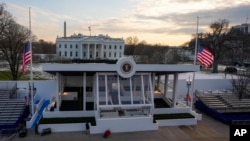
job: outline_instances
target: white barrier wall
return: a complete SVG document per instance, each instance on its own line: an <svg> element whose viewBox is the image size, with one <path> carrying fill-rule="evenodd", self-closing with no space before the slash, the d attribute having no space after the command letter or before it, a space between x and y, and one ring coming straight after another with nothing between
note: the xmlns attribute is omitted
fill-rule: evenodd
<svg viewBox="0 0 250 141"><path fill-rule="evenodd" d="M38 100L44 98L45 100L49 100L54 96L56 97L58 87L57 82L57 80L36 80L32 82L34 82L34 86L36 89L36 100ZM23 99L24 99L24 96L28 96L29 90L29 81L17 81L17 92L18 98Z"/></svg>
<svg viewBox="0 0 250 141"><path fill-rule="evenodd" d="M43 113L43 117L46 118L53 118L68 117L93 117L95 116L95 112L93 111L44 111Z"/></svg>
<svg viewBox="0 0 250 141"><path fill-rule="evenodd" d="M197 79L196 81L195 79L194 86L194 90L210 90L214 91L219 90L228 89L232 90L233 88L231 83L230 81L232 80L224 79ZM180 79L178 83L177 92L179 94L186 95L187 93L187 85L186 80L182 79ZM190 87L190 91L191 93L191 88L193 87Z"/></svg>
<svg viewBox="0 0 250 141"><path fill-rule="evenodd" d="M233 86L232 85L230 76L229 76L226 78L223 77L223 74L209 74L200 76L200 73L197 77L197 74L195 80L196 81L192 80L192 84L190 87L189 91L191 94L192 89L192 85L194 85L194 93L195 91L196 90L212 91L225 90L233 90ZM177 98L178 100L182 100L185 98L188 91L187 84L186 80L190 77L191 79L193 78L193 74L191 73L186 73L184 74L180 74L179 77L176 93L177 93ZM168 95L171 95L167 97L172 97L173 78L171 78L172 76L170 75L168 83ZM164 77L161 78L160 88L163 92L164 88Z"/></svg>

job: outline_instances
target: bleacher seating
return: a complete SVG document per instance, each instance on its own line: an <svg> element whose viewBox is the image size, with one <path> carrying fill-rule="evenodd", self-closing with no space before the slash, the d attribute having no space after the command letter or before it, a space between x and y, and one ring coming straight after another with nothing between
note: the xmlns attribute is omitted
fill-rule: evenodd
<svg viewBox="0 0 250 141"><path fill-rule="evenodd" d="M20 118L24 112L26 106L25 105L25 100L23 99L10 99L10 95L9 97L10 92L5 90L0 90L0 130L4 130L8 129L8 127L14 128L18 123L20 119Z"/></svg>
<svg viewBox="0 0 250 141"><path fill-rule="evenodd" d="M239 99L237 95L235 94L196 94L196 96L197 100L195 104L197 109L198 109L203 112L218 119L223 122L230 124L232 120L245 120L250 118L250 99Z"/></svg>

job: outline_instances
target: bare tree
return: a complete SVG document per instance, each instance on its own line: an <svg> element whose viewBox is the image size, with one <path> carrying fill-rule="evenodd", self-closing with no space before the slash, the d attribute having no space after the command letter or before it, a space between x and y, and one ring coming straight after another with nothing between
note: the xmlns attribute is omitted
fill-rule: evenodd
<svg viewBox="0 0 250 141"><path fill-rule="evenodd" d="M55 43L45 41L41 39L37 42L34 42L33 45L33 53L40 54L55 54L56 52L56 47Z"/></svg>
<svg viewBox="0 0 250 141"><path fill-rule="evenodd" d="M29 36L29 30L23 26L20 25L14 21L14 19L10 13L4 9L4 4L1 4L0 7L2 8L2 12L0 16L0 49L2 52L5 60L8 62L11 73L10 79L15 80L17 80L19 77L19 69L20 61L22 57L23 47L24 49L24 44L27 40Z"/></svg>
<svg viewBox="0 0 250 141"><path fill-rule="evenodd" d="M133 36L133 38L131 35L129 38L128 36L125 40L125 44L128 45L137 45L139 42L139 40L137 36Z"/></svg>
<svg viewBox="0 0 250 141"><path fill-rule="evenodd" d="M239 99L241 99L245 97L245 96L249 96L247 94L248 89L247 89L250 84L250 69L245 70L247 71L241 71L237 73L237 77L236 78L232 77L232 84L234 88L237 92L239 96Z"/></svg>
<svg viewBox="0 0 250 141"><path fill-rule="evenodd" d="M221 57L227 50L230 50L226 47L226 43L228 42L227 34L229 30L229 21L225 19L221 19L223 20L219 20L211 24L210 27L211 32L206 34L207 46L212 52L214 56L213 68L212 72L214 73L218 73L218 67L219 61Z"/></svg>

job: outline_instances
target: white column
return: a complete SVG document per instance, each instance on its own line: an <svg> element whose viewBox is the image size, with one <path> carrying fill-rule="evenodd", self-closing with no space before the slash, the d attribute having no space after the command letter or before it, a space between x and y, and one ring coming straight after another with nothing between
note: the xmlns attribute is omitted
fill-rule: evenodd
<svg viewBox="0 0 250 141"><path fill-rule="evenodd" d="M90 59L90 46L91 45L87 44L87 52L86 50L87 59Z"/></svg>
<svg viewBox="0 0 250 141"><path fill-rule="evenodd" d="M118 89L118 99L119 103L118 101L119 105L121 105L121 101L120 92L120 86L119 75L117 73L117 77Z"/></svg>
<svg viewBox="0 0 250 141"><path fill-rule="evenodd" d="M151 79L153 92L155 91L155 73L152 73Z"/></svg>
<svg viewBox="0 0 250 141"><path fill-rule="evenodd" d="M56 74L57 85L57 89L56 102L56 110L59 111L59 106L60 108L59 104L62 102L59 103L61 94L60 89L61 83L60 85L61 81L60 83L60 77L59 79L60 76L58 72Z"/></svg>
<svg viewBox="0 0 250 141"><path fill-rule="evenodd" d="M141 74L141 86L142 96L143 104L145 104L145 100L144 87L144 83L143 74Z"/></svg>
<svg viewBox="0 0 250 141"><path fill-rule="evenodd" d="M101 47L101 54L100 58L103 59L104 59L104 47L102 43L100 47Z"/></svg>
<svg viewBox="0 0 250 141"><path fill-rule="evenodd" d="M157 89L160 90L160 75L158 75L157 78Z"/></svg>
<svg viewBox="0 0 250 141"><path fill-rule="evenodd" d="M80 47L79 45L80 51L78 52L78 49L75 50L80 54L78 54L78 56L81 60L82 58L83 60L83 49L84 51L83 46L84 48L83 43L80 43Z"/></svg>
<svg viewBox="0 0 250 141"><path fill-rule="evenodd" d="M105 74L105 95L106 101L106 105L108 105L108 87L107 78L107 74Z"/></svg>
<svg viewBox="0 0 250 141"><path fill-rule="evenodd" d="M150 113L151 115L154 107L154 89L153 91L154 87L153 89L152 84L153 84L151 80L152 80L151 75L149 75L149 80L150 92L151 96L150 94L151 98L151 103L152 105L150 109ZM153 75L154 77L154 74Z"/></svg>
<svg viewBox="0 0 250 141"><path fill-rule="evenodd" d="M86 72L84 72L83 75L83 110L86 111Z"/></svg>
<svg viewBox="0 0 250 141"><path fill-rule="evenodd" d="M95 103L96 107L97 105L96 110L99 111L99 83L98 79L99 81L98 77L98 73L96 73L95 78L95 83L92 83L96 86L95 89L94 93L96 94L94 94L96 97L96 105Z"/></svg>
<svg viewBox="0 0 250 141"><path fill-rule="evenodd" d="M175 109L177 100L177 95L176 90L177 92L178 78L178 73L175 73L174 76L174 80L173 84L174 82L173 87L173 92L172 99L173 103L172 104L174 105L172 105Z"/></svg>
<svg viewBox="0 0 250 141"><path fill-rule="evenodd" d="M165 78L164 87L164 97L167 97L168 87L168 76L169 75L165 74Z"/></svg>
<svg viewBox="0 0 250 141"><path fill-rule="evenodd" d="M96 48L96 44L94 44L94 52L93 57L95 61L96 58L96 51L97 53Z"/></svg>
<svg viewBox="0 0 250 141"><path fill-rule="evenodd" d="M129 78L130 88L130 92L131 100L131 104L133 104L133 96L132 83L132 78L131 80L132 77Z"/></svg>

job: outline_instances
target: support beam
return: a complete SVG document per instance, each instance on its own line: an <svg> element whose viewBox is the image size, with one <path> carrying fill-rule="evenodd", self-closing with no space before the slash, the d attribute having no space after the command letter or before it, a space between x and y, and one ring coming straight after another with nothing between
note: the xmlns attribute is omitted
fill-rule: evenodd
<svg viewBox="0 0 250 141"><path fill-rule="evenodd" d="M90 59L90 46L91 45L87 44L87 52L86 50L87 59Z"/></svg>
<svg viewBox="0 0 250 141"><path fill-rule="evenodd" d="M142 73L140 76L141 76L141 86L142 96L143 104L145 104L145 96L144 85L144 81Z"/></svg>
<svg viewBox="0 0 250 141"><path fill-rule="evenodd" d="M149 77L149 84L150 90L151 102L153 106L152 105L150 109L150 113L151 115L154 108L154 89L153 91L154 88L152 86L152 79L150 74ZM153 75L154 77L154 74ZM154 84L154 83L153 82L153 84Z"/></svg>
<svg viewBox="0 0 250 141"><path fill-rule="evenodd" d="M160 75L158 75L157 78L157 90L160 90Z"/></svg>
<svg viewBox="0 0 250 141"><path fill-rule="evenodd" d="M133 104L133 96L132 83L132 77L129 78L130 88L130 94L131 100L131 104Z"/></svg>
<svg viewBox="0 0 250 141"><path fill-rule="evenodd" d="M108 105L108 95L109 97L108 92L108 85L107 78L107 74L105 74L105 95L106 101L106 105Z"/></svg>
<svg viewBox="0 0 250 141"><path fill-rule="evenodd" d="M93 93L95 97L96 98L94 98L96 102L95 103L97 112L98 110L99 112L99 80L98 82L99 78L98 80L99 76L98 78L98 73L96 73L95 78L95 80L93 84L95 84L94 90Z"/></svg>
<svg viewBox="0 0 250 141"><path fill-rule="evenodd" d="M167 97L168 87L168 74L165 74L165 78L164 87L164 97Z"/></svg>
<svg viewBox="0 0 250 141"><path fill-rule="evenodd" d="M155 91L155 73L152 73L151 79L153 92Z"/></svg>
<svg viewBox="0 0 250 141"><path fill-rule="evenodd" d="M102 44L100 44L101 52L100 58L103 59L104 59L104 45Z"/></svg>
<svg viewBox="0 0 250 141"><path fill-rule="evenodd" d="M94 61L96 58L96 51L97 53L96 48L97 44L94 44L94 51L93 55Z"/></svg>
<svg viewBox="0 0 250 141"><path fill-rule="evenodd" d="M175 92L177 92L178 78L178 73L175 73L174 76L174 80L173 84L174 82L173 86L173 90L172 101L173 101L172 106L173 107L175 108L177 103L177 93Z"/></svg>
<svg viewBox="0 0 250 141"><path fill-rule="evenodd" d="M118 93L118 102L120 106L121 104L121 100L120 91L120 87L119 74L117 74L117 79Z"/></svg>
<svg viewBox="0 0 250 141"><path fill-rule="evenodd" d="M86 111L86 72L84 72L83 75L83 111Z"/></svg>
<svg viewBox="0 0 250 141"><path fill-rule="evenodd" d="M61 87L60 89L61 85L60 82L61 84L60 80L61 82L60 77L60 75L57 71L56 75L56 79L58 84L57 85L57 91L58 89L56 97L56 102L57 106L56 107L56 111L59 111L59 106L60 108L59 104L61 104L61 91L60 93Z"/></svg>

